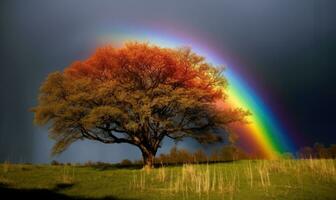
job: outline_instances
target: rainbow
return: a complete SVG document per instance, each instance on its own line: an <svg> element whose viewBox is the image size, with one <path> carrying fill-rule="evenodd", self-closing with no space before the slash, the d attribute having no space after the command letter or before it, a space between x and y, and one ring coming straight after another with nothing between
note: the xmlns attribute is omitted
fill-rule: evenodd
<svg viewBox="0 0 336 200"><path fill-rule="evenodd" d="M187 46L191 47L194 52L205 57L207 61L216 66L225 66L224 76L226 77L229 83L228 92L228 99L229 105L249 110L253 114L248 118L249 123L245 125L241 125L234 128L237 133L239 138L238 143L248 152L253 155L269 159L277 158L282 152L294 152L294 146L288 136L288 132L282 128L280 122L265 103L255 88L253 88L237 67L233 67L224 61L223 54L213 50L215 45L210 45L210 43L174 30L169 32L162 27L157 28L141 27L137 27L113 26L113 30L103 31L98 36L98 44L102 44L111 43L115 45L120 45L126 41L144 41L166 47L174 48L176 47Z"/></svg>

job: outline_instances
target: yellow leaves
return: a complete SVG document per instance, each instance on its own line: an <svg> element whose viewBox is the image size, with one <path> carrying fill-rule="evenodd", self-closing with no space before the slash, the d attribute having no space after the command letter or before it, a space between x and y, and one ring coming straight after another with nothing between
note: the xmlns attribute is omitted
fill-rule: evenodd
<svg viewBox="0 0 336 200"><path fill-rule="evenodd" d="M50 111L50 107L44 106L39 106L31 109L31 111L35 113L34 122L35 124L40 125L44 125L52 118L52 114L54 114Z"/></svg>
<svg viewBox="0 0 336 200"><path fill-rule="evenodd" d="M65 149L79 138L80 138L80 134L78 133L74 133L76 134L63 135L63 137L59 138L52 148L52 155L56 155L64 151Z"/></svg>
<svg viewBox="0 0 336 200"><path fill-rule="evenodd" d="M39 102L40 101L42 103L48 103L52 101L56 101L65 96L67 91L65 90L64 85L64 77L62 73L60 72L55 72L48 75L48 76L40 88Z"/></svg>
<svg viewBox="0 0 336 200"><path fill-rule="evenodd" d="M57 71L48 75L48 76L40 88L40 92L43 93L47 93L52 91L50 90L56 90L56 89L60 90L63 84L64 78L62 73Z"/></svg>
<svg viewBox="0 0 336 200"><path fill-rule="evenodd" d="M91 110L89 114L85 116L82 120L82 122L86 128L91 128L95 126L98 126L103 125L112 121L123 121L127 117L125 113L120 109L116 107L108 106L100 106Z"/></svg>
<svg viewBox="0 0 336 200"><path fill-rule="evenodd" d="M138 123L134 121L128 121L127 123L126 121L125 128L131 132L137 132L135 131L139 130L139 123Z"/></svg>

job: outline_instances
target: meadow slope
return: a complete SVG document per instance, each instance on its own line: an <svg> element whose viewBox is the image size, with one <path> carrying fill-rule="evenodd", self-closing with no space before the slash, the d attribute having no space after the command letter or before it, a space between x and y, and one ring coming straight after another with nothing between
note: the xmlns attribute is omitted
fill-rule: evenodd
<svg viewBox="0 0 336 200"><path fill-rule="evenodd" d="M336 199L336 160L314 159L307 160L275 160L271 161L257 160L238 161L229 163L205 164L163 167L150 170L136 169L103 169L95 167L71 166L31 165L4 163L0 165L0 195L11 194L11 198L16 195L37 196L52 199L165 199L260 199L331 199Z"/></svg>

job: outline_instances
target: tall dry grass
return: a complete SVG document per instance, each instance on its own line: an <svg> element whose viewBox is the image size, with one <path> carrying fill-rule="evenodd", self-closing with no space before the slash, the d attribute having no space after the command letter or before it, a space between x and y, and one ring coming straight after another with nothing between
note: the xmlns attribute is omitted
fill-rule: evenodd
<svg viewBox="0 0 336 200"><path fill-rule="evenodd" d="M137 171L134 172L133 178L130 187L142 190L161 190L167 193L175 194L179 193L185 196L196 194L208 196L215 193L220 195L224 195L230 199L243 187L248 187L252 190L260 190L268 193L272 187L285 188L298 188L303 187L304 182L307 178L312 179L318 182L324 181L336 183L336 161L329 159L311 159L301 160L281 159L279 160L268 160L248 161L226 164L185 164L181 167L161 167L157 169ZM283 185L279 185L279 180L283 177L288 177L288 182Z"/></svg>
<svg viewBox="0 0 336 200"><path fill-rule="evenodd" d="M10 171L11 163L9 161L5 161L3 164L3 171L4 173L8 173L9 169Z"/></svg>
<svg viewBox="0 0 336 200"><path fill-rule="evenodd" d="M75 170L73 166L64 166L61 173L60 178L60 183L58 184L65 185L70 185L74 184L75 180Z"/></svg>

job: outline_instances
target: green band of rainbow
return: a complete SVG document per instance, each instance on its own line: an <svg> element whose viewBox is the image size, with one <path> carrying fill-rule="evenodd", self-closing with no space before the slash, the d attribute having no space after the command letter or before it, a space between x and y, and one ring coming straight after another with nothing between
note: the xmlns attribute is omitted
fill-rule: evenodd
<svg viewBox="0 0 336 200"><path fill-rule="evenodd" d="M274 118L262 100L250 89L246 83L239 79L239 77L232 71L228 69L227 76L228 80L230 84L228 92L228 100L230 104L236 107L240 107L249 110L252 114L249 118L249 124L244 125L244 127L240 128L239 134L242 139L251 146L250 149L251 150L252 147L255 152L253 152L267 158L274 158L278 157L280 153L287 151L292 151L290 144L286 138L283 131L281 131L280 127L276 122Z"/></svg>

